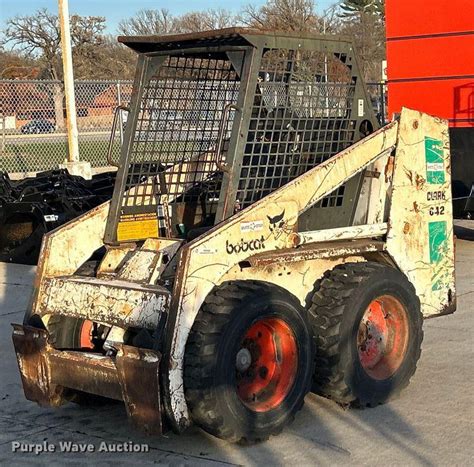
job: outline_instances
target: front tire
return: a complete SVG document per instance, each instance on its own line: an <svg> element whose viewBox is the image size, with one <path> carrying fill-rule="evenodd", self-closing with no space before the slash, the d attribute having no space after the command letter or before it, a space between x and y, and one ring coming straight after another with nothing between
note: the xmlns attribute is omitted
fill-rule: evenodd
<svg viewBox="0 0 474 467"><path fill-rule="evenodd" d="M252 443L265 440L271 435L279 433L283 427L292 421L296 412L302 407L305 396L310 390L314 359L313 352L313 339L307 323L306 311L302 308L297 299L284 290L269 283L250 281L227 282L216 288L209 294L199 312L190 334L186 348L184 367L185 396L194 422L214 436L236 442Z"/></svg>
<svg viewBox="0 0 474 467"><path fill-rule="evenodd" d="M316 282L309 313L309 317L316 339L316 366L313 390L344 405L350 404L358 406L376 406L398 395L403 388L407 386L416 369L416 365L421 353L421 344L423 337L420 302L413 286L405 276L395 268L372 262L342 264L325 273L322 279Z"/></svg>

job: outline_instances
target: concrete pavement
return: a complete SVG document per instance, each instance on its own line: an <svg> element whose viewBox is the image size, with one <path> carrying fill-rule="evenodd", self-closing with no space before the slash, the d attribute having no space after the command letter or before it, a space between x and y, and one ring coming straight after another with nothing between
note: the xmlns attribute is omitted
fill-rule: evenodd
<svg viewBox="0 0 474 467"><path fill-rule="evenodd" d="M29 297L34 271L32 267L0 263L0 464L77 464L97 462L116 465L144 463L206 465L244 464L281 465L470 465L474 464L474 267L474 242L459 239L456 244L458 309L455 314L426 321L422 356L412 382L399 399L383 406L365 410L344 410L332 402L311 394L307 397L305 406L292 425L280 435L263 444L249 447L236 446L216 439L193 427L180 437L171 433L164 437L145 437L128 425L123 407L120 403L98 408L83 408L70 404L58 409L43 409L24 399L11 340L10 322L21 322ZM98 452L103 443L126 443L130 440L137 444L144 443L150 447L147 453ZM57 451L40 454L12 452L12 444L16 441L23 443L53 445ZM90 444L95 452L77 453L60 452L60 441Z"/></svg>

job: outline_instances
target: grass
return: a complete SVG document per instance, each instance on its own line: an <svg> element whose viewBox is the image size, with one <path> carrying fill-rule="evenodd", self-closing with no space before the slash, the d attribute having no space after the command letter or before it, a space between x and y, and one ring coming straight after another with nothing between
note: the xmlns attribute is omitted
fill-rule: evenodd
<svg viewBox="0 0 474 467"><path fill-rule="evenodd" d="M64 162L67 156L67 146L66 142L60 141L55 142L49 141L47 142L38 142L24 143L6 144L4 150L0 155L0 171L13 172L31 172L45 170L49 170ZM103 166L107 165L106 160L108 145L108 141L79 141L79 154L81 160L90 161L93 166ZM116 159L118 155L119 144L115 142L113 154Z"/></svg>
<svg viewBox="0 0 474 467"><path fill-rule="evenodd" d="M0 154L0 171L12 172L32 172L55 169L66 160L67 152L67 141L44 141L42 142L17 142L13 144L6 144L4 149ZM79 152L80 160L89 161L93 167L100 167L109 165L106 160L108 147L108 140L87 140L79 142ZM184 155L188 156L201 152L199 145L195 142L186 142L171 141L161 143L159 149L157 144L153 150L162 153L162 162L169 160L181 159ZM140 154L143 161L150 160L156 160L156 155L150 152L150 145L144 153L145 143L139 143L135 150ZM118 161L120 145L115 141L112 154L113 160ZM206 142L200 147L207 147Z"/></svg>

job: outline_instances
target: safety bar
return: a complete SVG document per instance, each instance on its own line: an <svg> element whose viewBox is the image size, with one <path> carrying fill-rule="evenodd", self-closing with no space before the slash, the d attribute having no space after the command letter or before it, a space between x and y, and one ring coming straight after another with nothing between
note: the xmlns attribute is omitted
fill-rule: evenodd
<svg viewBox="0 0 474 467"><path fill-rule="evenodd" d="M114 116L112 125L111 134L109 141L108 149L107 154L107 163L112 166L119 167L119 164L112 159L113 143L116 131L117 124L119 113L119 111L123 111L130 112L130 110L127 106L120 105L114 108Z"/></svg>

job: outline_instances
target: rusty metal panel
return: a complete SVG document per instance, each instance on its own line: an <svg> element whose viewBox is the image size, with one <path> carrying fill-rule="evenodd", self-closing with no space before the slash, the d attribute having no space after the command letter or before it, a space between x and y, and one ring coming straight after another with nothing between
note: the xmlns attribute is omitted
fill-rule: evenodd
<svg viewBox="0 0 474 467"><path fill-rule="evenodd" d="M103 236L110 203L108 202L69 222L59 228L44 235L35 278L34 289L31 301L30 314L37 313L38 300L42 298L44 293L45 278L72 274L85 262L89 259L96 250L103 246Z"/></svg>
<svg viewBox="0 0 474 467"><path fill-rule="evenodd" d="M66 388L124 401L129 418L138 428L148 433L162 434L159 378L160 352L117 344L117 357L111 357L100 354L85 352L56 350L48 342L49 335L46 330L14 324L13 339L26 398L45 406L58 406L67 400L62 396Z"/></svg>
<svg viewBox="0 0 474 467"><path fill-rule="evenodd" d="M48 347L47 352L48 363L50 370L52 383L65 387L117 400L122 400L122 394L119 382L119 378L113 360L109 357L99 354L74 351L61 351Z"/></svg>
<svg viewBox="0 0 474 467"><path fill-rule="evenodd" d="M119 267L124 261L128 254L136 248L136 244L123 244L119 246L106 246L107 250L98 268L97 273L97 277L105 277L110 275L116 272Z"/></svg>
<svg viewBox="0 0 474 467"><path fill-rule="evenodd" d="M122 390L123 397L126 407L127 413L133 424L142 430L150 434L162 434L159 370L161 355L159 352L125 345L119 345L116 357L116 365Z"/></svg>
<svg viewBox="0 0 474 467"><path fill-rule="evenodd" d="M352 240L364 238L382 237L387 233L388 223L380 223L378 224L359 225L329 229L319 230L317 231L299 232L289 237L289 242L288 247L297 247L304 244L320 242L333 242L341 240Z"/></svg>
<svg viewBox="0 0 474 467"><path fill-rule="evenodd" d="M51 382L51 371L47 356L47 352L49 348L47 331L27 326L22 326L17 324L13 324L13 333L12 337L25 395L27 399L37 402L40 406L58 406L65 402L63 395L63 388Z"/></svg>
<svg viewBox="0 0 474 467"><path fill-rule="evenodd" d="M40 315L57 314L86 319L104 324L115 325L126 328L133 327L155 329L162 311L167 310L170 298L170 292L165 288L155 285L143 285L120 280L106 280L82 277L72 277L44 279L43 284L43 292L40 298L37 310Z"/></svg>
<svg viewBox="0 0 474 467"><path fill-rule="evenodd" d="M138 249L131 253L131 254L119 272L117 276L120 279L141 283L149 283L150 279L159 265L161 264L162 256L160 252L142 249Z"/></svg>
<svg viewBox="0 0 474 467"><path fill-rule="evenodd" d="M363 262L368 260L364 256L360 255L352 255L343 257L334 257L323 259L297 261L288 263L280 261L257 267L253 266L249 267L242 267L242 264L237 264L231 269L219 280L219 284L229 281L242 280L252 280L269 282L289 291L293 295L298 298L303 308L307 305L306 300L308 296L314 288L315 282L323 276L325 272L334 268L339 264L350 262Z"/></svg>
<svg viewBox="0 0 474 467"><path fill-rule="evenodd" d="M402 109L399 131L399 140L395 158L395 162L389 219L390 227L387 236L387 248L396 263L414 285L421 302L423 315L427 316L455 311L454 245L450 171L451 167L448 122L417 111Z"/></svg>

